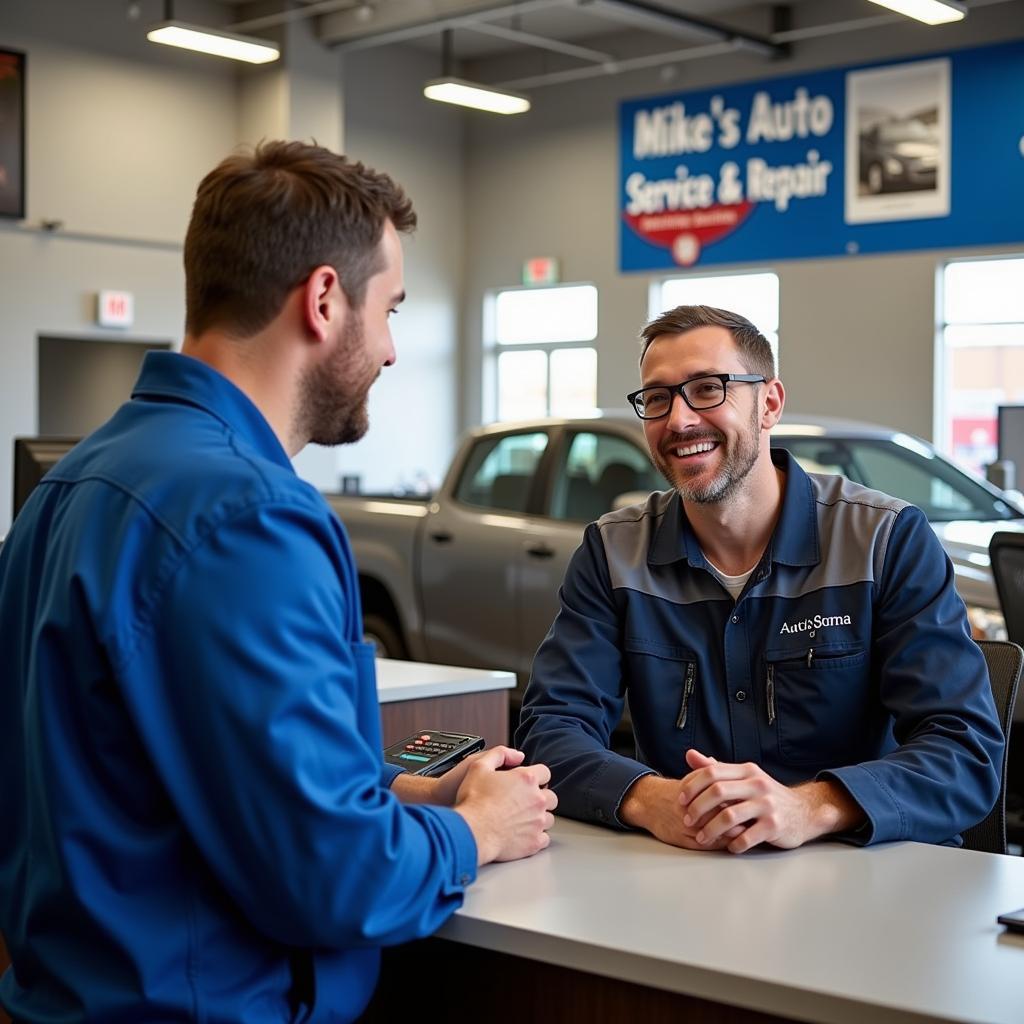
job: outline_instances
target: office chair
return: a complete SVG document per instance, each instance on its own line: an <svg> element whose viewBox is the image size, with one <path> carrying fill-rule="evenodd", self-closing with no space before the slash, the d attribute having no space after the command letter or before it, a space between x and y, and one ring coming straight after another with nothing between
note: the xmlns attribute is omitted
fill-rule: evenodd
<svg viewBox="0 0 1024 1024"><path fill-rule="evenodd" d="M1010 739L1010 731L1018 686L1024 666L1024 650L1018 644L1006 641L978 641L986 660L997 713L1007 742L1000 767L1000 787L996 803L986 818L963 833L964 848L993 853L1007 854L1006 819L1006 786Z"/></svg>
<svg viewBox="0 0 1024 1024"><path fill-rule="evenodd" d="M1024 645L1024 533L1001 531L992 534L989 546L991 568L1010 641Z"/></svg>

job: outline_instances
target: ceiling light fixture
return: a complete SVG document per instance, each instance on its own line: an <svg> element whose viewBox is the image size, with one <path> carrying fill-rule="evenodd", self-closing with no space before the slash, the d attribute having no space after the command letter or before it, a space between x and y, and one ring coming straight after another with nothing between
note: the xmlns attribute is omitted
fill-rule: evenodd
<svg viewBox="0 0 1024 1024"><path fill-rule="evenodd" d="M426 82L423 92L425 97L437 101L505 115L527 112L531 105L529 99L522 94L495 88L459 78L452 74L452 29L445 29L442 33L442 77Z"/></svg>
<svg viewBox="0 0 1024 1024"><path fill-rule="evenodd" d="M878 5L915 19L929 25L944 24L961 20L966 16L967 6L958 0L870 0Z"/></svg>
<svg viewBox="0 0 1024 1024"><path fill-rule="evenodd" d="M172 0L165 0L165 19L147 30L147 39L153 42L255 64L265 64L280 58L279 48L267 40L185 23L174 19Z"/></svg>

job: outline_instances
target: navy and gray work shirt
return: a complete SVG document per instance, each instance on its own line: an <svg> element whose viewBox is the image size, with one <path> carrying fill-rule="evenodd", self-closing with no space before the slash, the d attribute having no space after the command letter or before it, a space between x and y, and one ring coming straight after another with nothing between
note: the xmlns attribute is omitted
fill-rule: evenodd
<svg viewBox="0 0 1024 1024"><path fill-rule="evenodd" d="M713 574L674 491L655 493L643 504L607 514L589 527L566 572L555 622L537 654L516 740L531 760L549 764L561 814L615 825L621 799L637 777L654 772L677 779L689 772L683 756L690 746L725 762L755 762L784 785L822 778L838 780L862 808L868 821L849 838L861 844L889 840L948 841L984 817L997 799L1003 742L983 655L970 637L965 608L954 588L954 570L920 509L837 476L807 474L787 452L772 453L787 478L780 518L766 551L736 603ZM637 746L636 760L613 754L607 745L628 698Z"/></svg>
<svg viewBox="0 0 1024 1024"><path fill-rule="evenodd" d="M360 1014L376 982L380 946L430 934L458 907L476 871L477 848L465 820L450 808L402 805L388 788L399 770L383 765L372 648L363 641L357 574L345 531L321 495L297 476L270 426L245 394L203 362L173 353L149 353L131 401L61 461L33 493L0 552L0 823L0 926L14 963L0 981L0 1002L19 1022L346 1022Z"/></svg>

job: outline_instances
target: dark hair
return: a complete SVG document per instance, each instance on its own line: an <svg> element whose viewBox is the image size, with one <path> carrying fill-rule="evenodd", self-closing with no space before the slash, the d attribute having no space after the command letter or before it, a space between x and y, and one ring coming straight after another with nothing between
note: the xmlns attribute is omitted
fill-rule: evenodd
<svg viewBox="0 0 1024 1024"><path fill-rule="evenodd" d="M649 347L656 338L662 335L680 334L704 326L719 326L729 330L739 350L741 358L749 372L761 374L770 380L775 377L775 363L770 344L761 332L746 318L736 313L705 305L683 305L663 313L644 327L640 335L642 348L640 358L641 363Z"/></svg>
<svg viewBox="0 0 1024 1024"><path fill-rule="evenodd" d="M342 290L354 308L363 305L367 282L380 268L379 243L388 220L400 231L412 231L417 219L406 193L390 177L321 147L294 141L264 141L251 153L236 154L225 159L204 178L198 188L184 247L186 286L186 331L195 336L215 326L247 338L262 329L279 313L289 292L303 282L318 265L331 265L337 270Z"/></svg>

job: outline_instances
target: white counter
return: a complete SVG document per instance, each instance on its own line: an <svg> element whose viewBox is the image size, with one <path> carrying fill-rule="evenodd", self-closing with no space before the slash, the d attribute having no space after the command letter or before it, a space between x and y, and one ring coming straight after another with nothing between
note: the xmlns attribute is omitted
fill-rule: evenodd
<svg viewBox="0 0 1024 1024"><path fill-rule="evenodd" d="M645 835L620 833L559 818L550 848L530 860L486 866L466 895L464 905L438 934L443 938L653 987L780 1015L837 1024L939 1021L1014 1024L1024 1023L1024 938L1005 933L995 920L998 913L1024 907L1024 860L906 842L861 850L837 843L816 843L795 851L764 851L738 855L678 851Z"/></svg>
<svg viewBox="0 0 1024 1024"><path fill-rule="evenodd" d="M511 672L446 666L427 663L377 658L376 663L378 701L382 704L392 702L459 695L515 688L515 674Z"/></svg>

